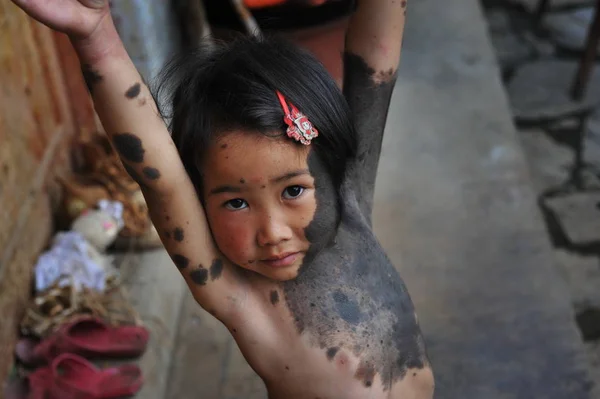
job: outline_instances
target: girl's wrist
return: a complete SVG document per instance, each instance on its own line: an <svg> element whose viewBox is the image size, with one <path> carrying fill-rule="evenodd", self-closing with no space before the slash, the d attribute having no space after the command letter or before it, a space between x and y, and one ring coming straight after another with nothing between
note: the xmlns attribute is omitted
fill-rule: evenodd
<svg viewBox="0 0 600 399"><path fill-rule="evenodd" d="M94 65L104 60L109 57L121 57L126 54L123 44L114 25L111 15L108 11L93 32L86 37L69 36L70 40L80 60L81 64Z"/></svg>

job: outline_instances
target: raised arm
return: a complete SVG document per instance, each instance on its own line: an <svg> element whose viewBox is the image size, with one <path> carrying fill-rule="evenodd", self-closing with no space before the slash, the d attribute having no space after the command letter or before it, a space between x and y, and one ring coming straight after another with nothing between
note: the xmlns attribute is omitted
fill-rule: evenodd
<svg viewBox="0 0 600 399"><path fill-rule="evenodd" d="M407 3L406 0L357 0L357 7L350 20L346 36L344 60L344 75L343 90L351 109L359 137L359 146L355 177L355 185L358 192L360 205L365 216L370 220L371 216L375 181L388 109L396 78L396 73L399 63Z"/></svg>
<svg viewBox="0 0 600 399"><path fill-rule="evenodd" d="M233 303L241 281L236 268L229 264L216 249L202 207L167 129L147 88L124 48L112 21L107 0L13 0L16 4L37 20L69 35L82 64L83 72L93 98L95 107L112 144L119 154L127 170L140 185L148 205L151 217L169 254L187 282L194 296L202 306L225 319L232 309L226 304Z"/></svg>

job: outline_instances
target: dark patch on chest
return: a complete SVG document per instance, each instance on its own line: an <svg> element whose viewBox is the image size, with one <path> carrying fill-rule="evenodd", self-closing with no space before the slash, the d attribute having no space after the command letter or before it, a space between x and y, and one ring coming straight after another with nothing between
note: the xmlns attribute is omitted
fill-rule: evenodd
<svg viewBox="0 0 600 399"><path fill-rule="evenodd" d="M208 279L208 270L204 268L200 265L198 269L193 270L190 274L190 278L191 278L193 282L199 285L205 285Z"/></svg>
<svg viewBox="0 0 600 399"><path fill-rule="evenodd" d="M143 173L145 177L151 180L155 180L159 179L161 175L158 169L150 167L144 167L143 169Z"/></svg>
<svg viewBox="0 0 600 399"><path fill-rule="evenodd" d="M100 83L104 78L88 64L84 64L82 67L82 73L87 87L90 93L93 93L93 86Z"/></svg>
<svg viewBox="0 0 600 399"><path fill-rule="evenodd" d="M344 320L350 324L358 324L361 320L361 312L359 307L357 301L352 298L350 298L344 293L340 290L336 290L332 295L336 308L338 315Z"/></svg>
<svg viewBox="0 0 600 399"><path fill-rule="evenodd" d="M327 350L326 355L329 360L333 360L333 359L339 350L339 347L332 347Z"/></svg>
<svg viewBox="0 0 600 399"><path fill-rule="evenodd" d="M128 161L136 163L141 163L144 159L145 150L143 149L142 142L136 135L129 133L120 133L113 135L113 142L117 150L122 157Z"/></svg>
<svg viewBox="0 0 600 399"><path fill-rule="evenodd" d="M279 301L279 294L276 290L272 290L270 294L270 301L272 305L276 305Z"/></svg>
<svg viewBox="0 0 600 399"><path fill-rule="evenodd" d="M179 269L183 269L187 267L189 264L189 260L188 258L184 256L179 254L175 254L172 258L174 263Z"/></svg>
<svg viewBox="0 0 600 399"><path fill-rule="evenodd" d="M210 268L210 272L211 280L215 281L213 280L220 278L221 275L223 270L223 263L221 259L215 259L212 263Z"/></svg>
<svg viewBox="0 0 600 399"><path fill-rule="evenodd" d="M427 362L424 346L411 301L405 286L374 235L367 220L362 214L350 182L346 181L342 189L343 202L340 209L340 223L332 240L328 244L318 241L320 237L328 234L326 222L335 211L318 209L324 204L333 205L332 199L321 200L320 195L328 195L326 191L320 194L317 187L317 209L314 220L308 228L306 234L319 250L316 254L308 252L298 277L283 284L285 301L293 316L298 333L309 333L328 358L344 352L333 352L333 348L350 352L362 361L355 377L367 387L371 386L376 375L380 376L385 390L389 390L393 383L403 378L409 368L422 368ZM315 186L320 184L315 176Z"/></svg>
<svg viewBox="0 0 600 399"><path fill-rule="evenodd" d="M178 227L174 229L173 236L176 241L181 242L184 240L184 230L180 227Z"/></svg>
<svg viewBox="0 0 600 399"><path fill-rule="evenodd" d="M133 99L137 97L140 93L141 91L141 87L140 83L136 83L133 85L126 91L125 96L129 99Z"/></svg>

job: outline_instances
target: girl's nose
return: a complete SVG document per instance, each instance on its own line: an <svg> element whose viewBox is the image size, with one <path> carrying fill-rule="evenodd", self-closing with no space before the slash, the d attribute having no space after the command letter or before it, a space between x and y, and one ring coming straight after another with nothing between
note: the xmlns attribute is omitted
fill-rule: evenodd
<svg viewBox="0 0 600 399"><path fill-rule="evenodd" d="M275 246L292 238L292 229L290 228L282 217L276 217L272 215L267 216L257 232L257 244L262 247L267 246Z"/></svg>

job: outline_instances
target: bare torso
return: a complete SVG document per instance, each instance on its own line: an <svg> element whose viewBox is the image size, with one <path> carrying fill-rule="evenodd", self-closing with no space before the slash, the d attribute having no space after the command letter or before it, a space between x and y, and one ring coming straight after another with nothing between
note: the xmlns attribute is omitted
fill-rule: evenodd
<svg viewBox="0 0 600 399"><path fill-rule="evenodd" d="M330 399L375 398L432 398L433 379L412 303L403 283L374 236L365 218L361 216L357 203L351 196L345 199L341 211L341 222L331 246L323 250L303 269L298 278L284 283L274 282L256 274L248 275L245 294L237 305L239 312L227 325L249 363L266 384L271 399L284 398Z"/></svg>

